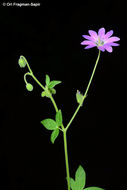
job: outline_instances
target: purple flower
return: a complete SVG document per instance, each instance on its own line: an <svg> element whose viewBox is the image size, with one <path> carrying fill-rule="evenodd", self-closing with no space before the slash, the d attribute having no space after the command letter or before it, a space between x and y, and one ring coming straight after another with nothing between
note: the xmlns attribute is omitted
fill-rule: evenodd
<svg viewBox="0 0 127 190"><path fill-rule="evenodd" d="M119 46L119 44L118 43L114 43L120 40L120 38L116 37L115 36L111 37L113 34L113 30L111 30L105 34L105 28L101 28L100 30L99 28L98 35L95 31L91 30L88 31L90 35L91 36L87 35L83 35L83 36L86 40L85 39L82 43L81 41L81 45L88 45L84 48L87 49L92 48L96 46L98 49L104 52L106 49L108 52L112 52L113 51L112 46Z"/></svg>

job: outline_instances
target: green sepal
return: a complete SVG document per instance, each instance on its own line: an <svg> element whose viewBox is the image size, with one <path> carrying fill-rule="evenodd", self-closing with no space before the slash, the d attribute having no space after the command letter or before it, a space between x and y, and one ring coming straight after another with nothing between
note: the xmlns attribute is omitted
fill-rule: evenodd
<svg viewBox="0 0 127 190"><path fill-rule="evenodd" d="M42 124L43 124L45 128L49 130L53 130L57 129L57 123L52 119L44 119L46 120L42 120L41 123Z"/></svg>
<svg viewBox="0 0 127 190"><path fill-rule="evenodd" d="M47 86L48 86L50 82L50 78L49 75L46 75L46 80L45 81Z"/></svg>
<svg viewBox="0 0 127 190"><path fill-rule="evenodd" d="M53 144L54 144L55 141L59 134L59 129L58 128L54 130L51 134L51 138L50 139Z"/></svg>
<svg viewBox="0 0 127 190"><path fill-rule="evenodd" d="M26 84L26 88L28 91L32 91L33 89L33 85L29 83Z"/></svg>
<svg viewBox="0 0 127 190"><path fill-rule="evenodd" d="M62 113L60 109L56 114L56 122L59 128L62 124Z"/></svg>
<svg viewBox="0 0 127 190"><path fill-rule="evenodd" d="M24 56L20 56L19 60L18 61L19 66L22 68L24 68L26 66L27 62Z"/></svg>
<svg viewBox="0 0 127 190"><path fill-rule="evenodd" d="M61 81L58 81L54 80L50 82L48 86L48 88L52 88L56 86L56 85L61 83Z"/></svg>
<svg viewBox="0 0 127 190"><path fill-rule="evenodd" d="M93 187L95 186L91 187L88 187L83 190L103 190L105 189L98 187Z"/></svg>

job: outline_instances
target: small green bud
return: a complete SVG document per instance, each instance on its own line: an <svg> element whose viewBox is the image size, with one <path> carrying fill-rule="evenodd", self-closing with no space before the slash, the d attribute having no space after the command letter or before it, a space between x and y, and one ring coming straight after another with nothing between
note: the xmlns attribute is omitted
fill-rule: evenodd
<svg viewBox="0 0 127 190"><path fill-rule="evenodd" d="M20 56L19 60L18 61L19 66L22 68L24 68L26 66L26 62L23 57L24 56Z"/></svg>
<svg viewBox="0 0 127 190"><path fill-rule="evenodd" d="M77 90L76 95L76 97L77 103L81 104L83 100L83 95L79 92L81 91Z"/></svg>
<svg viewBox="0 0 127 190"><path fill-rule="evenodd" d="M47 86L46 85L45 92L45 96L49 98L50 96L50 92Z"/></svg>
<svg viewBox="0 0 127 190"><path fill-rule="evenodd" d="M45 90L43 92L42 90L41 97L48 97L49 98L50 97L50 93L47 86L45 86Z"/></svg>
<svg viewBox="0 0 127 190"><path fill-rule="evenodd" d="M33 89L33 85L32 85L29 83L26 84L26 88L28 91L32 91Z"/></svg>
<svg viewBox="0 0 127 190"><path fill-rule="evenodd" d="M52 88L48 90L52 93L50 94L56 94L56 90L53 88Z"/></svg>
<svg viewBox="0 0 127 190"><path fill-rule="evenodd" d="M41 94L41 97L45 97L46 96L46 92L44 90Z"/></svg>

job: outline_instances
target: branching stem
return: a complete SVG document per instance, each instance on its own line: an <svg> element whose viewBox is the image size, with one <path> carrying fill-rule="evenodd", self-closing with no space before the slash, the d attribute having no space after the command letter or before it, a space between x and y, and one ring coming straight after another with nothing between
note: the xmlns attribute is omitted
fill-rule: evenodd
<svg viewBox="0 0 127 190"><path fill-rule="evenodd" d="M66 167L67 179L68 190L70 190L70 179L69 166L68 157L67 142L67 131L72 122L77 114L85 99L87 95L87 93L91 84L93 77L95 73L96 68L100 57L100 49L98 55L96 62L91 76L85 92L83 98L82 102L79 104L76 110L71 119L66 127L66 129L62 123L60 131L61 130L63 133L64 146L65 160ZM31 75L33 78L44 91L45 89L45 88L38 80L34 75L27 61L28 60L24 60L26 61L29 72L24 75L24 79L27 84L26 77L27 75ZM49 91L49 95L51 100L56 112L58 112L58 110L59 110L53 97L52 96L52 95Z"/></svg>
<svg viewBox="0 0 127 190"><path fill-rule="evenodd" d="M100 49L98 55L93 71L92 70L92 74L89 81L85 92L83 98L82 102L79 104L71 119L68 124L67 123L66 130L67 130L71 124L77 114L85 99L87 95L87 93L89 89L94 75L96 70L97 65L99 61L100 55Z"/></svg>

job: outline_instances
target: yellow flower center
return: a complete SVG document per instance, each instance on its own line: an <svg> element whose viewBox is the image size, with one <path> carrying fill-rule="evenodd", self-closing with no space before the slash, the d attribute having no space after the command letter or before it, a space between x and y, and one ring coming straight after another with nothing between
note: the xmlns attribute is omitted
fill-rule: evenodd
<svg viewBox="0 0 127 190"><path fill-rule="evenodd" d="M104 45L104 41L102 40L98 37L98 41L97 39L96 44L98 46L103 46Z"/></svg>

